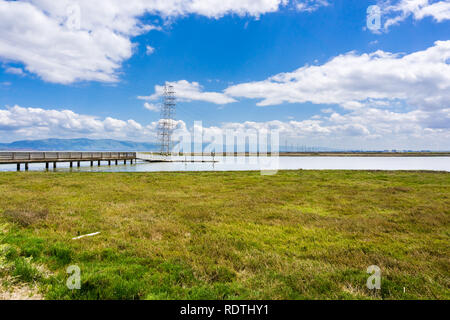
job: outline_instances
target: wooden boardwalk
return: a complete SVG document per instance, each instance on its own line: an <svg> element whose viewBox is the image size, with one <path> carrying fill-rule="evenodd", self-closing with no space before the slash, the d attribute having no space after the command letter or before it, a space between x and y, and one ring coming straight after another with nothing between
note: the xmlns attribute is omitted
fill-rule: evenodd
<svg viewBox="0 0 450 320"><path fill-rule="evenodd" d="M78 168L81 162L86 161L90 162L92 167L96 161L99 166L102 161L107 161L109 166L113 162L117 165L119 161L125 164L129 161L132 163L136 160L136 152L0 152L0 164L17 164L17 170L20 171L22 163L27 171L29 163L45 163L47 170L52 162L54 168L56 168L57 163L64 162L69 163L72 168L75 162Z"/></svg>

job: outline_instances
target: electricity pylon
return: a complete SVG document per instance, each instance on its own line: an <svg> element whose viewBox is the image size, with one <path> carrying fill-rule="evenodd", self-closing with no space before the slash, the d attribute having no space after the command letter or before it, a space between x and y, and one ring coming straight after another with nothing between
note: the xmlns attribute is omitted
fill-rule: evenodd
<svg viewBox="0 0 450 320"><path fill-rule="evenodd" d="M175 127L175 111L176 101L174 87L166 82L164 87L163 98L163 102L161 108L161 114L160 119L158 125L158 136L160 144L160 151L162 155L170 155L172 148L172 134Z"/></svg>

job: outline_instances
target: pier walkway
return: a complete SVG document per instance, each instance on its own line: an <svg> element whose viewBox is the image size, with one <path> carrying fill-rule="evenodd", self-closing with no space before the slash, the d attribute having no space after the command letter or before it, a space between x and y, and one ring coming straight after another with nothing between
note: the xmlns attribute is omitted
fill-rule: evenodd
<svg viewBox="0 0 450 320"><path fill-rule="evenodd" d="M17 171L21 170L22 163L27 171L29 163L45 163L47 170L52 163L55 169L58 163L63 162L70 163L71 168L75 163L79 168L82 161L89 161L92 167L96 161L99 166L103 160L109 164L114 163L118 165L120 160L125 165L129 160L131 164L137 160L136 152L0 152L0 164L17 164Z"/></svg>

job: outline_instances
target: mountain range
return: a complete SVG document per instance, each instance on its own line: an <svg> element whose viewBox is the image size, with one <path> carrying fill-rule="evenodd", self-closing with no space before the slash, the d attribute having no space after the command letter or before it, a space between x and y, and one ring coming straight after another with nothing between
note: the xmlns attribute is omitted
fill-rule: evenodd
<svg viewBox="0 0 450 320"><path fill-rule="evenodd" d="M24 140L7 143L0 143L0 151L124 151L155 151L159 150L159 143L124 141L109 139L89 139L85 138L73 139L53 139L33 140ZM342 151L336 149L321 147L294 146L280 146L280 152L325 152ZM205 143L202 147L205 147L209 144ZM245 150L248 151L248 146L246 145ZM192 150L194 150L194 144L192 144ZM222 148L226 151L226 145Z"/></svg>
<svg viewBox="0 0 450 320"><path fill-rule="evenodd" d="M127 141L122 141L110 139L91 139L82 138L78 139L55 139L33 140L23 140L10 143L0 143L0 150L5 151L156 151L159 146L155 143L151 143Z"/></svg>

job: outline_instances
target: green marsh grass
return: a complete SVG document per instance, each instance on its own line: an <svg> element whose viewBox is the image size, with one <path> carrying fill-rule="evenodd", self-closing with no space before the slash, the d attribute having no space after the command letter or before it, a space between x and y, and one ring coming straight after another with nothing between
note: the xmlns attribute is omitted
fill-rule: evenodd
<svg viewBox="0 0 450 320"><path fill-rule="evenodd" d="M18 281L38 284L47 299L450 299L449 243L450 229L450 173L436 172L334 171L282 171L273 176L261 176L259 172L124 173L50 173L40 172L0 173L0 249L0 260L6 268L0 268L0 276L8 274ZM382 270L382 290L372 291L366 288L367 268L377 264ZM81 290L69 290L66 286L68 265L78 265L81 270ZM98 235L75 240L71 238L98 231Z"/></svg>

